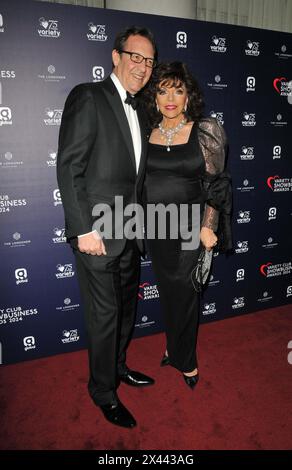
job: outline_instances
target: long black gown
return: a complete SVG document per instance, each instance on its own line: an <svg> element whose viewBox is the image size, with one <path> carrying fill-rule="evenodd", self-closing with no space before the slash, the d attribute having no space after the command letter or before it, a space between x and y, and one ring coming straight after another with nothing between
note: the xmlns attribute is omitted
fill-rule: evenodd
<svg viewBox="0 0 292 470"><path fill-rule="evenodd" d="M225 136L223 128L212 118L201 120L198 126L193 125L188 142L184 144L174 145L167 152L167 146L149 143L148 161L145 182L145 198L147 203L155 204L162 203L166 205L170 203L181 204L200 204L201 224L216 231L218 219L218 211L206 204L206 193L204 189L204 180L208 175L213 175L223 171L224 163L224 153ZM190 372L197 368L196 348L199 312L199 295L195 292L191 280L191 273L200 252L201 245L195 250L182 250L181 244L182 238L171 239L167 231L167 239L146 239L152 260L153 269L157 279L161 305L165 321L167 342L166 346L170 360L172 366L183 372Z"/></svg>

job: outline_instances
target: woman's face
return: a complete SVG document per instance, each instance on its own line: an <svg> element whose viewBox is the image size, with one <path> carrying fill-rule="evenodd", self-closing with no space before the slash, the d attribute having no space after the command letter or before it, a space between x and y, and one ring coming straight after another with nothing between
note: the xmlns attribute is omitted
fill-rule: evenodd
<svg viewBox="0 0 292 470"><path fill-rule="evenodd" d="M177 117L185 111L187 103L187 91L185 86L183 83L179 83L167 81L163 81L159 84L159 88L156 95L156 103L162 115L170 119Z"/></svg>

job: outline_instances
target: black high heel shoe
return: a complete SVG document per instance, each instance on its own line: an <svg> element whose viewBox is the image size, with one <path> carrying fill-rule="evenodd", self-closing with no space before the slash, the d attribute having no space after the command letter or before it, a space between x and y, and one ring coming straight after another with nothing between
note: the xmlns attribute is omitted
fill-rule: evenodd
<svg viewBox="0 0 292 470"><path fill-rule="evenodd" d="M170 361L169 356L168 356L165 354L164 354L160 363L161 368L162 367L170 365Z"/></svg>
<svg viewBox="0 0 292 470"><path fill-rule="evenodd" d="M198 382L199 378L199 374L197 373L196 375L192 376L187 376L184 374L183 373L183 377L184 379L186 384L193 390L196 385Z"/></svg>

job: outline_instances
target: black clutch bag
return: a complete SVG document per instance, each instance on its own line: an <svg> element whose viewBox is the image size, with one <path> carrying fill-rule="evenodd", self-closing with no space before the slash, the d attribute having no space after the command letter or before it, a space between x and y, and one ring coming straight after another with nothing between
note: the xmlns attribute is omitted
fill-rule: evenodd
<svg viewBox="0 0 292 470"><path fill-rule="evenodd" d="M191 278L194 289L198 292L201 292L203 287L207 280L211 269L212 260L213 256L213 250L207 251L206 249L202 249L195 266L191 273Z"/></svg>

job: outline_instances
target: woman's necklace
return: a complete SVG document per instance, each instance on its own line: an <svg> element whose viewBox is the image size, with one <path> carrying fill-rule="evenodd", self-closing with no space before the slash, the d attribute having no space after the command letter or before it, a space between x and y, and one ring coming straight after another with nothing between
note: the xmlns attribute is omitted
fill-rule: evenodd
<svg viewBox="0 0 292 470"><path fill-rule="evenodd" d="M173 139L176 134L181 130L186 123L187 122L186 119L183 119L176 127L172 128L164 128L160 122L158 126L159 128L159 130L163 137L165 138L167 147L167 151L170 151L170 147L172 144Z"/></svg>

